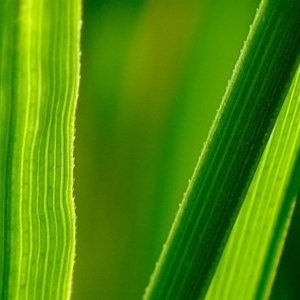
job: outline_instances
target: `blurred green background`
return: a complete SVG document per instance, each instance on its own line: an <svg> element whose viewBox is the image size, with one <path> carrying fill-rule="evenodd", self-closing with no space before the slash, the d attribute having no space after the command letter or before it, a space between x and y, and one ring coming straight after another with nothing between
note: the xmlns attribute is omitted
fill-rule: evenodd
<svg viewBox="0 0 300 300"><path fill-rule="evenodd" d="M180 0L104 0L84 0L83 5L82 62L81 85L76 124L75 161L75 190L77 213L77 251L73 289L73 299L140 299L146 286L170 227L177 208L194 168L210 126L258 5L259 0ZM295 293L296 284L289 281L291 265L299 274L300 266L293 261L290 266L281 266L282 279L278 279L273 299L300 299ZM295 252L295 243L287 256ZM287 294L291 298L279 298Z"/></svg>

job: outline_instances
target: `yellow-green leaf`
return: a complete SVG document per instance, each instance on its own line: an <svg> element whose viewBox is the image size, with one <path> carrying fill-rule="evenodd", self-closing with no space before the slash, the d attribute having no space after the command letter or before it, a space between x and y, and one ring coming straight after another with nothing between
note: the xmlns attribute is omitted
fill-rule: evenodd
<svg viewBox="0 0 300 300"><path fill-rule="evenodd" d="M0 299L67 299L70 295L72 272L74 260L75 230L74 205L72 193L73 185L73 160L74 114L78 89L80 6L80 0L1 0L0 5L0 78L0 181L1 205L0 218L1 222L0 235L1 240L0 255Z"/></svg>

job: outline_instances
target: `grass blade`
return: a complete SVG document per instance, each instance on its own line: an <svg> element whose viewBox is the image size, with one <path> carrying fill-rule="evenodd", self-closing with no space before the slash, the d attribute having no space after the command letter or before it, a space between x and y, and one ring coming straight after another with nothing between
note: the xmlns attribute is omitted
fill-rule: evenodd
<svg viewBox="0 0 300 300"><path fill-rule="evenodd" d="M290 83L298 61L300 46L300 5L299 1L262 1L244 48L226 92L222 104L210 133L208 140L173 225L167 241L143 299L192 299L204 296L222 249L234 222L239 208L244 197L285 95L286 88Z"/></svg>
<svg viewBox="0 0 300 300"><path fill-rule="evenodd" d="M1 194L1 251L0 255L1 299L65 299L69 298L74 255L74 239L75 227L74 208L72 196L73 177L72 173L73 161L74 113L78 87L80 0L57 1L43 0L29 0L13 1L3 0L0 4L0 51L1 57L0 80L1 126L0 130L1 168L0 186Z"/></svg>
<svg viewBox="0 0 300 300"><path fill-rule="evenodd" d="M287 189L284 197L283 204L279 214L277 223L275 225L274 233L270 245L270 251L268 255L264 264L264 268L260 278L260 283L256 295L256 299L268 299L270 295L276 272L287 234L288 229L290 225L292 216L296 204L297 196L299 201L300 189L300 150L298 150L298 153Z"/></svg>
<svg viewBox="0 0 300 300"><path fill-rule="evenodd" d="M9 202L8 197L10 189L10 184L8 177L11 171L11 157L9 153L10 149L11 122L13 75L12 62L14 59L14 33L14 21L16 18L16 1L1 1L0 6L0 90L0 206L0 259L0 298L5 299L7 292L8 270L9 234L7 229L9 225Z"/></svg>
<svg viewBox="0 0 300 300"><path fill-rule="evenodd" d="M256 299L262 299L264 294L269 294L290 220L297 194L300 188L299 161L299 153L297 159L297 152L300 147L300 67L298 70L275 127L259 165L248 192L244 203L218 266L215 276L209 289L206 299Z"/></svg>

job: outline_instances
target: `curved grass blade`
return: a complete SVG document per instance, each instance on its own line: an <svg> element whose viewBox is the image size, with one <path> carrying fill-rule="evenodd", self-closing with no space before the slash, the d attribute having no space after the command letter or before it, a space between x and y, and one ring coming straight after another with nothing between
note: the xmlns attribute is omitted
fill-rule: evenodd
<svg viewBox="0 0 300 300"><path fill-rule="evenodd" d="M300 50L300 2L296 0L286 2L287 1L262 1L249 35L226 92L224 98L192 179L174 222L167 241L143 299L194 299L204 296L215 269L216 265L233 224L271 130L283 101L286 91L296 68Z"/></svg>
<svg viewBox="0 0 300 300"><path fill-rule="evenodd" d="M300 136L300 67L299 67L276 124L249 189L236 223L233 229L208 292L206 299L264 299L269 294L276 270L295 202L295 199L300 188L299 162Z"/></svg>
<svg viewBox="0 0 300 300"><path fill-rule="evenodd" d="M74 259L75 229L74 205L72 196L73 174L72 176L73 160L74 114L78 85L80 0L2 0L0 4L0 52L1 56L0 83L1 126L0 130L1 172L0 182L1 200L1 244L0 270L1 282L0 299L67 299L70 294L72 272Z"/></svg>

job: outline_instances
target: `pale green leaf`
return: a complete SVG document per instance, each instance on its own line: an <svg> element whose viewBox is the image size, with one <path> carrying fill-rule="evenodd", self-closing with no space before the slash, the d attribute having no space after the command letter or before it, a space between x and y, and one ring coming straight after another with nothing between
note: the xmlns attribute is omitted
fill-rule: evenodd
<svg viewBox="0 0 300 300"><path fill-rule="evenodd" d="M74 206L72 193L73 179L73 159L74 113L78 89L80 0L1 0L0 5L0 134L0 191L1 195L0 226L0 299L66 299L70 296L72 272L74 260L75 228Z"/></svg>

